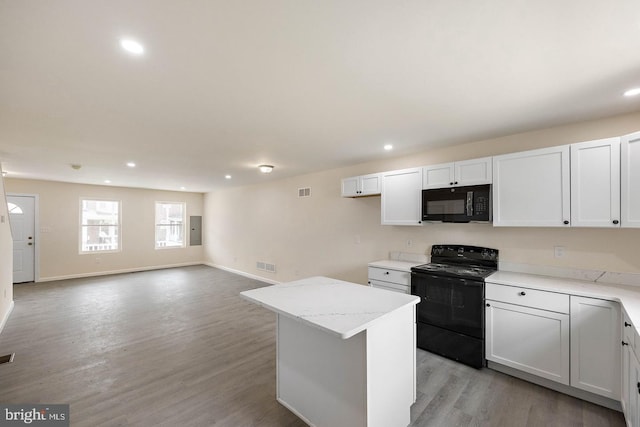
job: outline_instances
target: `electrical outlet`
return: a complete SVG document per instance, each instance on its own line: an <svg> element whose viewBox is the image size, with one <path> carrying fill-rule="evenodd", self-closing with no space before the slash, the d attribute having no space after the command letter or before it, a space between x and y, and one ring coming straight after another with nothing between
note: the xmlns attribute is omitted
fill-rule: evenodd
<svg viewBox="0 0 640 427"><path fill-rule="evenodd" d="M554 246L554 257L557 258L561 258L565 256L565 247L561 246Z"/></svg>

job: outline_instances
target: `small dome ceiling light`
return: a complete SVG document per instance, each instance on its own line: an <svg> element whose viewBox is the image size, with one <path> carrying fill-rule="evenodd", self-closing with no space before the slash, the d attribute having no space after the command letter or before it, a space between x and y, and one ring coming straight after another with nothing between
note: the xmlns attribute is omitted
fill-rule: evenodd
<svg viewBox="0 0 640 427"><path fill-rule="evenodd" d="M264 165L259 165L258 167L260 171L261 172L265 174L271 173L274 168L274 166L270 165L262 164Z"/></svg>
<svg viewBox="0 0 640 427"><path fill-rule="evenodd" d="M105 178L104 183L109 184L112 182L110 181L112 180L106 179Z"/></svg>
<svg viewBox="0 0 640 427"><path fill-rule="evenodd" d="M623 95L626 97L630 97L635 96L640 94L640 87L635 87L637 88L628 89L630 90L625 91Z"/></svg>
<svg viewBox="0 0 640 427"><path fill-rule="evenodd" d="M225 179L229 180L233 177L232 176L227 174L226 176L225 174Z"/></svg>
<svg viewBox="0 0 640 427"><path fill-rule="evenodd" d="M72 164L70 165L72 169L77 170L81 169L82 165L80 164Z"/></svg>
<svg viewBox="0 0 640 427"><path fill-rule="evenodd" d="M385 146L383 147L385 151L389 151L393 149L393 145L391 144L385 144L387 145L383 145Z"/></svg>
<svg viewBox="0 0 640 427"><path fill-rule="evenodd" d="M121 39L120 42L121 47L126 51L132 54L137 55L141 55L144 53L144 49L143 45L136 41L131 39Z"/></svg>
<svg viewBox="0 0 640 427"><path fill-rule="evenodd" d="M134 168L136 167L136 163L134 162L128 162L127 161L126 166L130 168Z"/></svg>

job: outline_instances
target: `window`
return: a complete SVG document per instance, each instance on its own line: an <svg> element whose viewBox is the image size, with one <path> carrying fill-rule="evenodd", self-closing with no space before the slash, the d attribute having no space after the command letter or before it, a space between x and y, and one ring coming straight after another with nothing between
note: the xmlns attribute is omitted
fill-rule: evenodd
<svg viewBox="0 0 640 427"><path fill-rule="evenodd" d="M81 233L80 252L85 253L110 251L111 252L120 250L120 201L81 199Z"/></svg>
<svg viewBox="0 0 640 427"><path fill-rule="evenodd" d="M156 219L155 236L155 249L168 248L185 247L184 231L186 207L184 203L170 202L156 202L156 206L155 215Z"/></svg>
<svg viewBox="0 0 640 427"><path fill-rule="evenodd" d="M13 203L9 202L8 203L8 210L10 214L23 214L23 209Z"/></svg>

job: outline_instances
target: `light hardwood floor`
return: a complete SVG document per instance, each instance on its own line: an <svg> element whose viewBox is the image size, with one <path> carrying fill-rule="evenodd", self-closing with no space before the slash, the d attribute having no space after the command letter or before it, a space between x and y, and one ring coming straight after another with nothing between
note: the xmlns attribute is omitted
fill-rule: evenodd
<svg viewBox="0 0 640 427"><path fill-rule="evenodd" d="M275 314L240 299L239 292L265 284L206 266L193 267L15 286L15 309L0 337L0 354L16 352L15 362L0 366L0 403L70 403L72 426L303 426L303 422L275 401ZM624 426L620 413L578 400L488 369L475 370L418 349L418 398L412 409L412 426Z"/></svg>

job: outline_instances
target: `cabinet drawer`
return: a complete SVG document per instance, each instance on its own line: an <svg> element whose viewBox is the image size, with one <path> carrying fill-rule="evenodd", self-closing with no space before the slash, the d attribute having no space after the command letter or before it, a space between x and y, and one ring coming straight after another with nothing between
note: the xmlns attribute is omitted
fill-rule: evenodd
<svg viewBox="0 0 640 427"><path fill-rule="evenodd" d="M375 280L369 280L369 285L376 288L388 290L397 292L401 293L410 294L410 286L403 285L395 283L381 281Z"/></svg>
<svg viewBox="0 0 640 427"><path fill-rule="evenodd" d="M487 283L485 293L487 300L499 301L561 313L569 313L570 303L570 299L569 295L520 287L502 285L491 283Z"/></svg>
<svg viewBox="0 0 640 427"><path fill-rule="evenodd" d="M409 272L405 272L401 271L386 269L375 267L368 267L368 278L371 280L380 280L386 282L391 282L407 286L410 286L411 280L411 276Z"/></svg>

